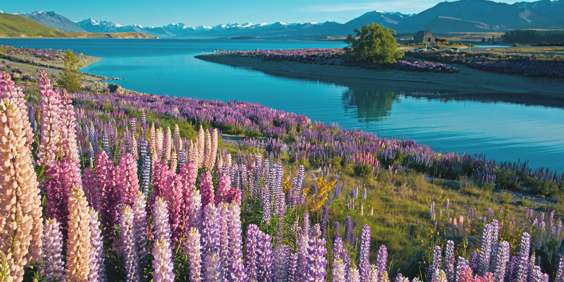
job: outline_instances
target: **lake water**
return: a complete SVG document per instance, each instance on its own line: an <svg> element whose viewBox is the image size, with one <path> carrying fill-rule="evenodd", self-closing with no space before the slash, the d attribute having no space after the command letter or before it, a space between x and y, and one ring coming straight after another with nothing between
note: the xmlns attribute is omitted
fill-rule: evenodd
<svg viewBox="0 0 564 282"><path fill-rule="evenodd" d="M403 137L413 139L417 142L432 145L435 150L472 154L485 153L487 158L503 161L529 160L531 168L548 167L552 170L564 171L564 109L525 105L491 100L487 103L467 100L454 101L432 100L401 95L403 91L400 85L393 88L382 86L369 87L273 76L256 71L211 63L198 60L194 56L218 49L238 50L261 49L309 48L316 47L330 48L343 47L345 43L335 42L243 40L138 40L116 39L0 39L0 45L40 48L71 49L77 52L102 58L102 60L82 70L93 74L126 79L117 82L125 88L148 93L184 97L220 100L241 100L260 103L276 109L303 114L311 118L326 123L337 123L347 129L360 129L375 133L382 137Z"/></svg>

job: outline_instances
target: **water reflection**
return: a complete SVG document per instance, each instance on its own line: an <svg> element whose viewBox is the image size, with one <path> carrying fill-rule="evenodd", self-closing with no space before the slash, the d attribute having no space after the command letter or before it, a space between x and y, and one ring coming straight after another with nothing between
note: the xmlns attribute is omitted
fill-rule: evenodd
<svg viewBox="0 0 564 282"><path fill-rule="evenodd" d="M342 102L346 113L355 113L359 121L367 123L371 122L380 121L385 117L389 116L394 102L400 103L401 101L398 94L394 92L367 87L348 87L350 88L342 93Z"/></svg>

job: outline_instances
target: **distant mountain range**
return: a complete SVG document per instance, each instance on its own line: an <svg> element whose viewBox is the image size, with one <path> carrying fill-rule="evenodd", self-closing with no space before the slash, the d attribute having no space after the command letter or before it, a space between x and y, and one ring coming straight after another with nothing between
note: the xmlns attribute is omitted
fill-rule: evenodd
<svg viewBox="0 0 564 282"><path fill-rule="evenodd" d="M564 28L564 0L542 0L535 2L519 2L512 5L485 0L462 0L451 2L442 2L418 14L406 14L395 12L372 11L364 14L344 24L330 21L322 23L313 22L303 23L292 23L278 22L271 24L264 23L224 24L213 26L189 26L182 23L169 24L161 27L147 27L139 25L122 25L108 21L89 18L76 23L69 20L64 17L53 12L36 12L31 14L21 15L58 30L71 31L83 31L101 33L132 32L138 32L161 38L208 38L249 36L267 38L290 38L294 39L333 36L345 36L352 33L355 28L374 22L395 30L400 33L407 32L416 32L420 30L431 30L437 32L475 32L504 31L516 29L549 29Z"/></svg>

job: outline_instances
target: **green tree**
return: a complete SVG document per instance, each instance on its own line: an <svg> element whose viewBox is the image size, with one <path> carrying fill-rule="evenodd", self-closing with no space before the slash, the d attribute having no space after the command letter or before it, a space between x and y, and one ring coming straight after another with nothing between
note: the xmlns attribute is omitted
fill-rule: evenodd
<svg viewBox="0 0 564 282"><path fill-rule="evenodd" d="M63 58L64 64L63 70L60 75L61 77L57 82L60 87L65 89L70 92L78 92L82 89L80 86L84 76L84 74L80 72L81 65L79 61L76 57L71 50L68 50Z"/></svg>
<svg viewBox="0 0 564 282"><path fill-rule="evenodd" d="M397 52L398 47L394 37L395 31L371 22L371 24L363 26L360 30L355 29L356 36L348 35L344 42L350 45L344 48L347 55L354 59L356 61L360 61L372 63L380 62L383 63L395 63L397 59L403 58L404 52Z"/></svg>

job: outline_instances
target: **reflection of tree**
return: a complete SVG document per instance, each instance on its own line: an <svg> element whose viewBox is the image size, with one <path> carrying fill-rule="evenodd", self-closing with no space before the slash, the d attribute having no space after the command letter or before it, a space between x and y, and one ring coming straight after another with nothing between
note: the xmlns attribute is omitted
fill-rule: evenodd
<svg viewBox="0 0 564 282"><path fill-rule="evenodd" d="M382 120L384 116L388 116L394 102L400 102L399 95L390 91L380 91L376 89L354 87L350 87L347 91L343 92L342 100L346 111L355 111L360 121L369 122Z"/></svg>

